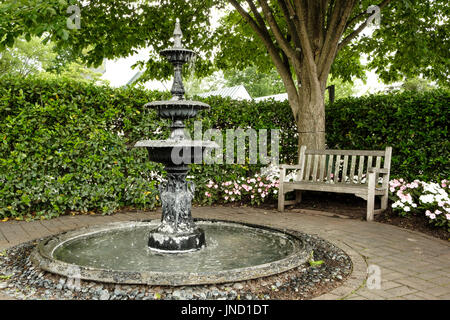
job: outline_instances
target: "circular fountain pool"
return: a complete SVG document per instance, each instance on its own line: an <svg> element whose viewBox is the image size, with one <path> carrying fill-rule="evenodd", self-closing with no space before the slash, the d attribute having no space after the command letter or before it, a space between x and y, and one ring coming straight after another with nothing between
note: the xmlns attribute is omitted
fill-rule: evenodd
<svg viewBox="0 0 450 320"><path fill-rule="evenodd" d="M252 279L284 272L305 263L308 259L309 251L301 240L294 235L277 229L224 221L204 220L197 221L197 225L205 231L207 246L196 252L163 254L150 250L147 245L147 237L150 231L159 225L159 220L137 222L117 223L80 229L58 235L40 243L32 253L31 260L42 269L64 276L113 283L164 285L183 285L221 283Z"/></svg>

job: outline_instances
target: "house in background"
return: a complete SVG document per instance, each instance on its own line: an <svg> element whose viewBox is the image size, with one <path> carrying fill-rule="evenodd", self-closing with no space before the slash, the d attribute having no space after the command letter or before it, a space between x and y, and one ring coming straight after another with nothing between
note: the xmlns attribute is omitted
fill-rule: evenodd
<svg viewBox="0 0 450 320"><path fill-rule="evenodd" d="M268 96L258 97L254 98L254 101L257 102L268 100L272 99L276 101L284 101L288 99L287 93L282 93L280 94L272 95Z"/></svg>
<svg viewBox="0 0 450 320"><path fill-rule="evenodd" d="M250 95L243 85L238 85L240 86L229 87L225 87L218 90L203 93L196 95L203 98L204 98L212 96L220 96L225 98L228 97L232 99L239 100L252 100L251 96Z"/></svg>

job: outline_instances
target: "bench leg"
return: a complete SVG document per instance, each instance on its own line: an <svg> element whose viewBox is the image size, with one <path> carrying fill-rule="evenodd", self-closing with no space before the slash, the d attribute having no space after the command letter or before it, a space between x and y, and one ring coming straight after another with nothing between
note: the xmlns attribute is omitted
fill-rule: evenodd
<svg viewBox="0 0 450 320"><path fill-rule="evenodd" d="M383 195L381 198L381 207L382 211L386 210L387 209L388 201L388 195Z"/></svg>
<svg viewBox="0 0 450 320"><path fill-rule="evenodd" d="M278 211L283 213L285 204L284 205L285 199L285 195L282 189L283 188L280 188L278 194Z"/></svg>
<svg viewBox="0 0 450 320"><path fill-rule="evenodd" d="M366 220L369 221L373 221L374 217L374 213L375 193L375 174L376 173L372 172L368 174L368 186L367 207L367 213Z"/></svg>
<svg viewBox="0 0 450 320"><path fill-rule="evenodd" d="M284 190L284 182L286 171L287 170L283 167L281 167L280 170L280 175L278 191L278 210L279 212L283 212L284 210L285 195Z"/></svg>
<svg viewBox="0 0 450 320"><path fill-rule="evenodd" d="M295 191L296 196L295 197L295 201L297 204L301 202L302 200L302 192L298 190Z"/></svg>

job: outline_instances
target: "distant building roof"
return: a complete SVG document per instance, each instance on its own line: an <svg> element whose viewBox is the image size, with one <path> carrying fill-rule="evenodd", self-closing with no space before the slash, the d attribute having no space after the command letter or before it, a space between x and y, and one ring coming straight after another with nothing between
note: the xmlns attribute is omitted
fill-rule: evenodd
<svg viewBox="0 0 450 320"><path fill-rule="evenodd" d="M213 96L230 97L231 99L242 100L249 100L253 99L251 97L243 85L242 85L231 87L227 87L217 90L199 94L197 95L200 97L207 98L205 97Z"/></svg>
<svg viewBox="0 0 450 320"><path fill-rule="evenodd" d="M142 72L141 71L137 71L132 77L126 84L125 86L128 86L132 84L138 80L142 74Z"/></svg>
<svg viewBox="0 0 450 320"><path fill-rule="evenodd" d="M278 94L274 95L259 97L253 99L257 102L260 101L262 101L272 99L276 101L283 101L288 100L288 98L287 93L281 93L283 94Z"/></svg>

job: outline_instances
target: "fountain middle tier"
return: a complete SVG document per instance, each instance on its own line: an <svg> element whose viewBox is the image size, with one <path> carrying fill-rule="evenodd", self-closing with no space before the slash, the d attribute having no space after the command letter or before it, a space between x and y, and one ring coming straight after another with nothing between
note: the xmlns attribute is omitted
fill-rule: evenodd
<svg viewBox="0 0 450 320"><path fill-rule="evenodd" d="M156 109L158 113L161 118L166 118L174 120L182 120L195 117L200 110L210 109L209 105L205 103L197 101L185 100L169 100L165 101L156 101L150 102L144 105L144 107Z"/></svg>

